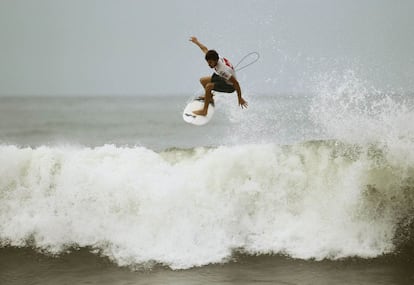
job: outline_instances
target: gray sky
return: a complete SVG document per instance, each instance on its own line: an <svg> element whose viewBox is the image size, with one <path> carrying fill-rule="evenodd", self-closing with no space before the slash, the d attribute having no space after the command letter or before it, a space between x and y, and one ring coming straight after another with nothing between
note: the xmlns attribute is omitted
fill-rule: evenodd
<svg viewBox="0 0 414 285"><path fill-rule="evenodd" d="M241 57L251 51L258 51L262 57L259 62L238 73L243 89L248 92L263 93L292 92L309 92L319 75L353 70L361 79L370 81L379 88L414 91L414 16L414 0L300 0L271 1L211 0L207 1L185 0L168 1L156 0L0 0L0 95L27 94L74 95L125 94L191 94L200 89L198 78L212 73L205 63L201 51L187 39L193 34L209 48L213 48L236 64Z"/></svg>

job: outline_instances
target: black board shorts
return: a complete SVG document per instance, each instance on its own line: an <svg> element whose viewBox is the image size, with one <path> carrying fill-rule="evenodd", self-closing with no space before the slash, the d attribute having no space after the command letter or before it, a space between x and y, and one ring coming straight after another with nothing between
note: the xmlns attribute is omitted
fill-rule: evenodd
<svg viewBox="0 0 414 285"><path fill-rule="evenodd" d="M227 83L226 84L226 80L215 73L214 72L211 78L211 82L215 84L214 85L213 90L220 92L231 93L235 91L235 88L231 85Z"/></svg>

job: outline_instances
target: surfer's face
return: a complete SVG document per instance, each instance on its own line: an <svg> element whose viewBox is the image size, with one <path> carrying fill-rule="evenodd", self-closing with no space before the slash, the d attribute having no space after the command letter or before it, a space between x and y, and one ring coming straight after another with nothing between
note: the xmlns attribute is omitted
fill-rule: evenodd
<svg viewBox="0 0 414 285"><path fill-rule="evenodd" d="M207 60L207 62L210 68L214 68L217 64L217 60Z"/></svg>

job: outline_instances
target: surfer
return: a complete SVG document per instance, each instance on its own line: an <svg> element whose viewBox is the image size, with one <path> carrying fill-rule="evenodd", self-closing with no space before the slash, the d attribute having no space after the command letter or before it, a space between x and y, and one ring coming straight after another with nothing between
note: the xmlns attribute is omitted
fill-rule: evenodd
<svg viewBox="0 0 414 285"><path fill-rule="evenodd" d="M230 61L225 58L220 58L218 54L215 50L209 50L206 46L199 42L197 38L193 36L194 37L190 37L190 41L197 45L202 51L205 55L205 59L211 69L212 67L215 71L212 76L208 76L200 78L200 82L205 90L204 103L204 108L202 109L193 111L194 114L203 116L207 115L208 107L210 102L213 96L211 92L213 90L220 92L231 93L237 90L238 103L241 108L247 108L248 104L242 97L241 89L238 81L236 77L235 71Z"/></svg>

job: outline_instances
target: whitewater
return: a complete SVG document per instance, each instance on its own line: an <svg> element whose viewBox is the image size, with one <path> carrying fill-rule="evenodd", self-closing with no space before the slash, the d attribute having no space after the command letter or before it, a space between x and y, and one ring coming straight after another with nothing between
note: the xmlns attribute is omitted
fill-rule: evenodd
<svg viewBox="0 0 414 285"><path fill-rule="evenodd" d="M57 254L74 248L87 247L121 265L161 263L177 269L227 261L235 251L250 254L285 254L295 258L334 259L354 256L368 258L394 252L397 246L413 240L405 240L406 228L412 225L414 198L413 161L400 161L398 156L387 153L375 146L364 147L344 144L335 141L325 142L316 141L292 146L264 145L251 145L183 150L173 150L157 153L142 147L122 148L111 145L93 148L56 147L20 148L13 146L0 146L1 205L0 218L0 236L2 244L18 247L31 246L48 253Z"/></svg>
<svg viewBox="0 0 414 285"><path fill-rule="evenodd" d="M181 141L179 131L185 127L173 122L156 133L158 122L147 128L152 137L143 144L103 143L61 143L66 132L83 133L76 121L62 120L62 126L44 120L45 129L34 119L26 121L46 137L55 128L61 130L58 143L38 143L38 132L31 133L34 144L14 143L3 138L0 148L0 247L33 248L42 253L55 256L83 249L108 258L116 264L133 268L150 267L159 264L174 269L185 269L209 264L230 262L236 254L257 255L282 255L297 259L336 260L356 257L366 259L389 255L411 254L414 242L414 113L411 95L378 92L348 73L344 75L342 82L321 79L315 96L274 98L260 105L260 96L249 101L257 104L260 110L239 114L227 97L218 100L219 114L211 124L219 134L203 136L204 144L198 140L202 130L185 129L195 137ZM114 124L115 112L107 114L121 138L124 131L120 126L137 114L132 110ZM99 125L88 119L84 138L90 139L90 135L103 133ZM72 110L78 108L80 121L85 122L81 115L89 113L71 101ZM293 112L292 102L307 112ZM69 117L62 108L55 118ZM141 114L148 125L151 111ZM21 134L8 130L18 139ZM223 130L217 122L230 127ZM127 99L122 106L133 105ZM87 102L85 109L97 102ZM220 121L220 112L227 121ZM161 133L172 138L164 140Z"/></svg>

